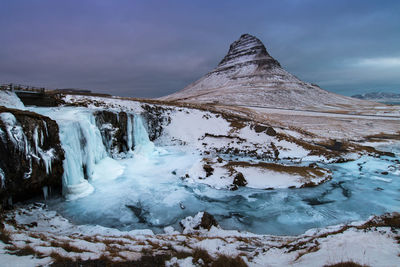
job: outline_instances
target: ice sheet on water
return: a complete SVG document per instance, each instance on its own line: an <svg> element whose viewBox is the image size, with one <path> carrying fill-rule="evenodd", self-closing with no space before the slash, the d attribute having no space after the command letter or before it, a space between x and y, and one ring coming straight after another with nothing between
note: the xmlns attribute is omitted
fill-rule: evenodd
<svg viewBox="0 0 400 267"><path fill-rule="evenodd" d="M132 139L135 149L133 157L116 160L108 159L98 130L91 112L86 109L73 108L50 112L49 116L56 119L60 126L61 141L70 165L65 166L71 202L54 201L49 204L74 222L82 224L95 224L127 230L136 229L150 229L161 233L165 227L172 226L179 230L179 221L188 216L192 216L201 211L206 211L213 215L224 229L234 229L250 231L256 233L281 234L299 234L311 228L364 219L373 214L380 214L385 212L398 211L400 204L398 193L400 189L400 180L395 170L391 172L389 167L394 164L394 160L384 157L380 158L364 157L352 162L323 166L333 170L333 180L314 188L265 190L250 188L241 188L237 191L219 190L204 184L194 183L181 178L201 160L202 156L190 149L177 147L156 147L149 141L143 119L135 114L130 130L133 134ZM86 166L86 172L75 166ZM84 179L85 173L90 179L90 183ZM370 179L377 176L384 179ZM381 173L388 170L387 175ZM248 175L263 175L255 173Z"/></svg>
<svg viewBox="0 0 400 267"><path fill-rule="evenodd" d="M166 147L167 154L154 154L146 158L131 158L118 161L124 168L124 172L114 180L92 181L95 191L92 195L70 202L56 203L52 206L77 223L96 224L124 229L142 229L149 228L156 232L162 232L164 227L169 226L179 229L179 220L205 210L213 215L224 229L238 229L258 233L281 234L298 234L306 231L307 229L368 218L370 215L399 210L400 202L397 192L400 188L400 180L392 173L385 175L386 179L393 179L390 183L384 181L369 179L373 175L377 176L376 170L382 170L393 162L386 158L364 157L356 161L342 164L336 164L332 167L334 177L331 181L314 188L266 190L243 188L236 191L218 190L203 184L189 183L180 178L194 164L202 157L198 154L176 148ZM359 165L368 162L369 167L359 171Z"/></svg>

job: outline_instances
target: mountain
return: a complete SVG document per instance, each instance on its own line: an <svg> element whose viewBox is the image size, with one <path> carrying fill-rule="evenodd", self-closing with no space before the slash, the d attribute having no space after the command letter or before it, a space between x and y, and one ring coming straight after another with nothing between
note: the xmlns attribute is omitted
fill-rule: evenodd
<svg viewBox="0 0 400 267"><path fill-rule="evenodd" d="M400 101L400 94L396 93L386 92L370 92L372 93L359 94L351 96L354 98L365 100L370 100L378 102L389 103L399 103Z"/></svg>
<svg viewBox="0 0 400 267"><path fill-rule="evenodd" d="M161 100L198 103L215 103L227 105L237 105L271 107L297 109L314 109L320 107L334 106L342 108L345 106L359 105L365 102L356 99L339 95L326 91L315 85L302 81L282 68L279 62L270 55L261 41L257 38L249 34L243 34L239 39L231 44L228 53L222 60L215 69L182 90L173 94L160 98Z"/></svg>

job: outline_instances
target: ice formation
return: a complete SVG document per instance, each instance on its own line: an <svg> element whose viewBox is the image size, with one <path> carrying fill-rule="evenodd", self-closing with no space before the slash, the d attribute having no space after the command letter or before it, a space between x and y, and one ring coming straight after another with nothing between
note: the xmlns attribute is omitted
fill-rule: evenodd
<svg viewBox="0 0 400 267"><path fill-rule="evenodd" d="M13 114L8 112L4 112L0 114L0 119L3 123L6 129L7 133L0 131L0 136L3 140L3 144L7 142L5 139L7 135L10 140L13 144L16 150L20 153L25 156L29 163L30 169L24 174L24 178L29 179L32 173L32 160L36 160L38 162L42 161L46 169L46 173L49 174L51 173L51 165L54 158L54 149L45 150L41 147L43 147L44 138L44 134L37 126L34 130L33 134L33 138L34 146L32 147L26 136L22 127ZM46 126L45 122L42 123Z"/></svg>

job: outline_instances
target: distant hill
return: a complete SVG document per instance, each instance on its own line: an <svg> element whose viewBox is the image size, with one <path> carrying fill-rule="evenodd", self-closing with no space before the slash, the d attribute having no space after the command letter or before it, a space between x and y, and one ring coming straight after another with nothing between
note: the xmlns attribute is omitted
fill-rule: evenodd
<svg viewBox="0 0 400 267"><path fill-rule="evenodd" d="M358 94L351 96L358 99L373 101L387 104L391 104L400 105L400 93L384 92L370 92L372 93Z"/></svg>

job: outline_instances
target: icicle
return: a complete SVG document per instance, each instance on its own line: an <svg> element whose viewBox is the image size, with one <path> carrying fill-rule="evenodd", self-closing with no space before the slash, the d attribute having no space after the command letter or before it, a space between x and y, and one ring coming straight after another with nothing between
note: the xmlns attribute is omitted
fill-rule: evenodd
<svg viewBox="0 0 400 267"><path fill-rule="evenodd" d="M28 159L29 161L29 170L25 173L24 174L24 179L29 179L31 177L32 173L32 159L29 155Z"/></svg>
<svg viewBox="0 0 400 267"><path fill-rule="evenodd" d="M1 189L5 188L5 175L4 171L0 168L0 188L3 188Z"/></svg>
<svg viewBox="0 0 400 267"><path fill-rule="evenodd" d="M133 122L132 124L133 119L131 115L129 114L127 114L127 131L126 136L127 134L127 140L128 152L132 150L133 142Z"/></svg>
<svg viewBox="0 0 400 267"><path fill-rule="evenodd" d="M44 200L47 200L48 196L48 187L47 186L43 186L42 188L43 192Z"/></svg>
<svg viewBox="0 0 400 267"><path fill-rule="evenodd" d="M39 150L39 142L38 127L35 127L33 134L33 138L35 149L35 153L38 154Z"/></svg>
<svg viewBox="0 0 400 267"><path fill-rule="evenodd" d="M44 142L44 138L43 131L40 131L40 145L43 146Z"/></svg>
<svg viewBox="0 0 400 267"><path fill-rule="evenodd" d="M7 133L10 139L14 144L14 145L19 151L23 152L27 152L26 136L25 135L21 126L17 124L17 122L15 116L11 113L5 112L0 114L0 118L3 122L6 128Z"/></svg>
<svg viewBox="0 0 400 267"><path fill-rule="evenodd" d="M46 132L46 136L50 135L48 133L48 129L46 121L43 121L44 127Z"/></svg>

